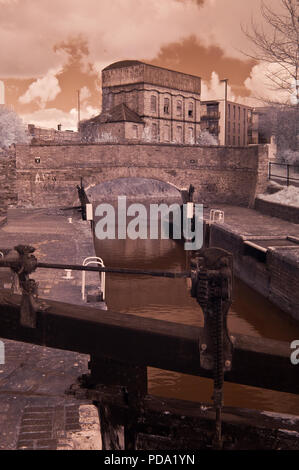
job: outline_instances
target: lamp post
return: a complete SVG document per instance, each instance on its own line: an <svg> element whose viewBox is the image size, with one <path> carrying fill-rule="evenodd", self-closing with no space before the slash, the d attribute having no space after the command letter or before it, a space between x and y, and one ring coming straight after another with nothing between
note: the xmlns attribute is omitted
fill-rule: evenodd
<svg viewBox="0 0 299 470"><path fill-rule="evenodd" d="M80 118L80 90L81 89L77 90L78 96L78 123L77 128L78 126L78 130L79 132Z"/></svg>
<svg viewBox="0 0 299 470"><path fill-rule="evenodd" d="M224 82L225 84L225 114L224 137L224 144L226 147L227 143L227 97L228 83L228 79L223 79L219 82Z"/></svg>

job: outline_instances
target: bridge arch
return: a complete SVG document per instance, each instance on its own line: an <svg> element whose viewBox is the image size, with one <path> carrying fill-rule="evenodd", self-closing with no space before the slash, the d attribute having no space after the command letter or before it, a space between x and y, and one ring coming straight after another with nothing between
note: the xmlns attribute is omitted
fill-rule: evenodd
<svg viewBox="0 0 299 470"><path fill-rule="evenodd" d="M176 200L181 203L182 199L182 191L187 188L181 188L169 181L166 182L160 178L142 177L138 176L134 177L130 176L122 176L116 178L108 179L105 181L96 182L96 181L91 182L84 179L83 181L86 193L91 201L100 200L110 200L117 199L118 196L125 196L129 199L140 200L148 199L149 200Z"/></svg>

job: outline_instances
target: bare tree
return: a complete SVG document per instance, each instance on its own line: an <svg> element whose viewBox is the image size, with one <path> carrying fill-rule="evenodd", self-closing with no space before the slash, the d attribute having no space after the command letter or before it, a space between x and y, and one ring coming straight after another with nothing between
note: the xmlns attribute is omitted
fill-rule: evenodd
<svg viewBox="0 0 299 470"><path fill-rule="evenodd" d="M299 107L299 0L280 0L281 11L275 11L262 0L261 5L261 13L262 17L265 22L265 27L260 26L252 19L250 28L241 28L254 47L254 54L245 53L250 57L267 63L273 65L270 72L266 74L267 78L272 82L274 89L284 91L289 94L288 104L295 104Z"/></svg>
<svg viewBox="0 0 299 470"><path fill-rule="evenodd" d="M29 137L26 131L26 127L21 119L14 111L4 107L0 107L0 148L8 148L10 145L18 143L29 143Z"/></svg>

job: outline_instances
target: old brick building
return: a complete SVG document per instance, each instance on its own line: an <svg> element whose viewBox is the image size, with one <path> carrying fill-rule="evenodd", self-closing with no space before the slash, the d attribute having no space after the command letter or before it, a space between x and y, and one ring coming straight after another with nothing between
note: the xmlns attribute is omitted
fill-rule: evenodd
<svg viewBox="0 0 299 470"><path fill-rule="evenodd" d="M102 114L80 124L80 129L83 140L91 142L110 140L119 142L128 141L145 141L161 143L173 143L194 144L200 132L200 107L201 81L200 77L190 75L143 63L139 61L128 60L114 63L105 68L102 72Z"/></svg>

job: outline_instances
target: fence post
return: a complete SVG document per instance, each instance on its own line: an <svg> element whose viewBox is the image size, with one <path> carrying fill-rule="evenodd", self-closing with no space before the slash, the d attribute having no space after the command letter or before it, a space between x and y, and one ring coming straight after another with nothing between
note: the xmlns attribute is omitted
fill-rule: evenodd
<svg viewBox="0 0 299 470"><path fill-rule="evenodd" d="M289 186L289 169L290 165L288 163L287 165L287 186Z"/></svg>

